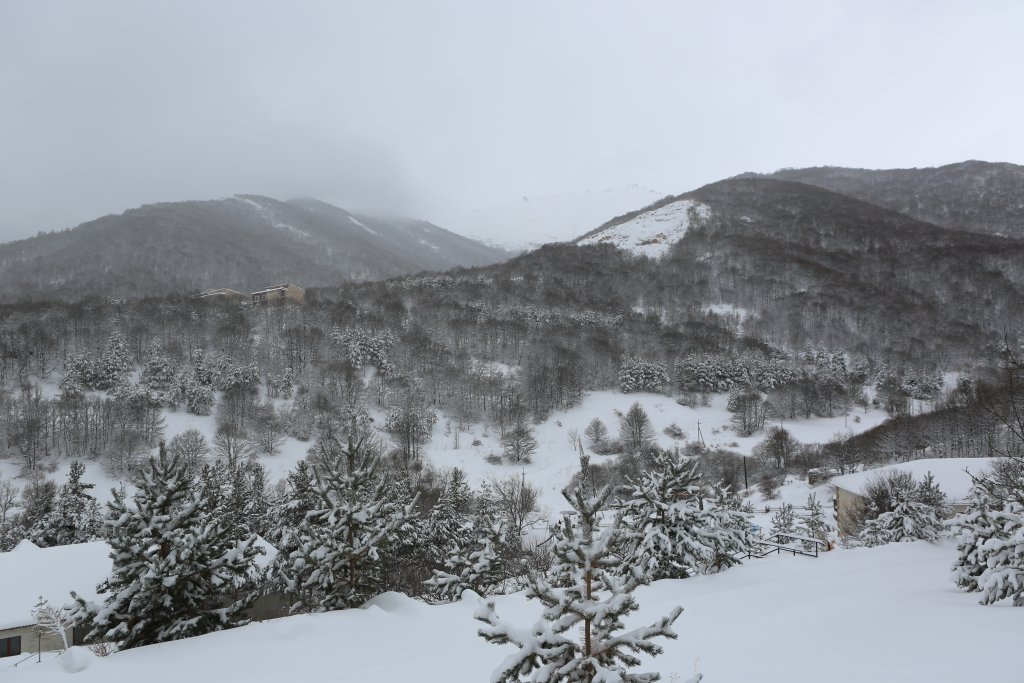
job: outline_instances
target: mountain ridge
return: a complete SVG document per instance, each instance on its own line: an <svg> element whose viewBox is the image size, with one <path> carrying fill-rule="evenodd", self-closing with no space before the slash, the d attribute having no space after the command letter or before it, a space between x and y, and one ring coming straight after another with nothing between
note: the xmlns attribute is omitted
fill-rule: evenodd
<svg viewBox="0 0 1024 683"><path fill-rule="evenodd" d="M489 264L508 258L507 254L424 221L376 217L353 213L323 202L305 199L282 201L259 195L238 195L222 199L148 204L94 219L74 228L0 245L0 300L77 300L91 296L160 296L187 293L213 287L252 289L275 282L292 281L303 286L335 286L347 280L379 279L418 272Z"/></svg>

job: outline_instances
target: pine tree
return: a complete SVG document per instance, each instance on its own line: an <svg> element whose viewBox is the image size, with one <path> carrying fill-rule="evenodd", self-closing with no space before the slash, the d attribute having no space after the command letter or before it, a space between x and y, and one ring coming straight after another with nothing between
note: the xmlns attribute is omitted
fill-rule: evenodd
<svg viewBox="0 0 1024 683"><path fill-rule="evenodd" d="M806 505L807 513L800 518L798 522L803 531L808 537L827 542L829 533L831 529L825 518L824 511L815 494L811 493L808 497ZM814 544L805 543L805 549L810 550Z"/></svg>
<svg viewBox="0 0 1024 683"><path fill-rule="evenodd" d="M342 445L334 435L322 434L314 463L315 489L319 499L317 509L308 512L296 532L296 549L285 558L279 557L281 573L288 593L296 599L293 610L327 611L355 606L376 594L380 584L379 550L396 539L398 532L412 517L415 500L404 506L386 496L385 484L375 476L379 461L363 438Z"/></svg>
<svg viewBox="0 0 1024 683"><path fill-rule="evenodd" d="M94 365L95 379L94 385L96 389L109 390L124 382L127 375L132 369L134 365L127 343L120 331L114 330L109 337L104 351L98 362Z"/></svg>
<svg viewBox="0 0 1024 683"><path fill-rule="evenodd" d="M159 458L152 458L141 474L130 506L121 495L108 504L106 524L114 567L112 575L97 587L98 594L106 596L102 604L91 603L73 593L76 603L74 616L77 625L90 627L86 640L115 640L125 649L198 635L245 623L244 612L251 604L256 594L231 599L234 589L248 578L259 550L253 545L256 537L232 538L226 526L208 509L183 467L161 447Z"/></svg>
<svg viewBox="0 0 1024 683"><path fill-rule="evenodd" d="M936 507L919 501L912 490L902 492L894 510L883 513L868 521L860 535L860 539L869 546L874 546L897 542L906 542L918 540L936 541L944 528Z"/></svg>
<svg viewBox="0 0 1024 683"><path fill-rule="evenodd" d="M714 573L741 563L740 557L748 552L753 538L752 528L749 514L741 508L741 500L731 493L728 487L718 484L711 487L712 491L703 511L703 524L704 534L714 552L712 564L702 569L706 573Z"/></svg>
<svg viewBox="0 0 1024 683"><path fill-rule="evenodd" d="M167 356L162 345L154 344L150 348L143 366L140 379L140 383L153 390L162 392L168 390L174 382L176 374L173 364Z"/></svg>
<svg viewBox="0 0 1024 683"><path fill-rule="evenodd" d="M968 510L953 521L952 527L957 536L958 557L953 566L953 577L958 586L965 591L982 593L981 604L990 604L1011 598L1013 606L1024 606L1024 504L1012 497L1001 499L987 489L985 480L979 480L972 488Z"/></svg>
<svg viewBox="0 0 1024 683"><path fill-rule="evenodd" d="M1005 599L1011 599L1013 606L1024 607L1024 506L1015 501L1007 501L1002 504L999 510L993 513L994 521L1000 532L999 536L990 539L985 543L986 569L978 579L978 586L982 593L981 604L992 604Z"/></svg>
<svg viewBox="0 0 1024 683"><path fill-rule="evenodd" d="M638 482L632 482L630 499L618 504L626 530L626 567L638 566L654 580L669 578L684 578L712 563L715 553L704 534L702 515L696 500L700 489L697 462L665 452L658 451L653 457L653 468L644 474Z"/></svg>
<svg viewBox="0 0 1024 683"><path fill-rule="evenodd" d="M989 549L993 546L992 540L1005 537L1002 527L998 523L998 517L992 512L992 505L999 507L999 503L993 500L982 486L975 484L971 490L966 511L955 518L951 523L951 529L957 540L957 558L953 566L953 577L956 584L963 590L969 592L981 591L978 580L988 568Z"/></svg>
<svg viewBox="0 0 1024 683"><path fill-rule="evenodd" d="M610 487L605 487L590 498L579 489L562 491L575 513L576 520L565 525L564 535L557 539L553 550L561 572L572 578L566 587L553 587L540 573L530 572L527 598L537 598L545 608L541 619L529 631L502 622L496 613L493 601L482 601L474 617L485 624L478 634L494 644L514 644L519 650L506 658L491 676L492 683L509 683L529 677L534 681L596 682L637 682L659 680L658 673L632 674L626 670L640 664L636 652L653 656L661 653L661 648L651 641L655 637L677 638L671 627L683 609L678 607L652 625L620 633L624 627L623 618L638 608L633 592L651 579L637 566L623 576L612 572L618 562L614 549L619 543L620 529L616 517L609 528L599 528L598 521L610 495Z"/></svg>
<svg viewBox="0 0 1024 683"><path fill-rule="evenodd" d="M91 541L100 537L102 521L99 505L93 496L88 493L95 485L80 481L86 468L79 460L71 463L68 480L61 488L50 511L36 521L28 535L35 544L41 547L76 544Z"/></svg>
<svg viewBox="0 0 1024 683"><path fill-rule="evenodd" d="M445 571L434 570L432 578L425 582L431 593L436 597L443 600L455 600L466 590L471 590L481 596L501 593L508 578L508 570L504 561L502 551L506 543L504 527L498 522L478 531L483 535L473 543L464 545L455 545L445 561Z"/></svg>
<svg viewBox="0 0 1024 683"><path fill-rule="evenodd" d="M784 502L779 509L771 519L771 527L770 534L773 536L777 534L794 534L796 530L796 517L794 509L792 505Z"/></svg>

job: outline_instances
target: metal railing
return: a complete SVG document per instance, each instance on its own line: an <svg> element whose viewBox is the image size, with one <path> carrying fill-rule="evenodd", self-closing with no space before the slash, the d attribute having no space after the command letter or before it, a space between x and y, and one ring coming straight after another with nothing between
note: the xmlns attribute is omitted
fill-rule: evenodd
<svg viewBox="0 0 1024 683"><path fill-rule="evenodd" d="M762 558L774 553L778 554L790 553L794 556L799 555L818 558L819 551L825 551L829 548L827 543L819 539L786 533L776 533L766 539L754 539L750 548L747 553L747 558ZM755 550L755 546L761 550Z"/></svg>

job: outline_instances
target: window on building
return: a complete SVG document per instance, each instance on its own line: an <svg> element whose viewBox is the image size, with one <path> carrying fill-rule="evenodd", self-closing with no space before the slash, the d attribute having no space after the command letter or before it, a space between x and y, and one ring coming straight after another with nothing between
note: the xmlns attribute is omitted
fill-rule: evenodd
<svg viewBox="0 0 1024 683"><path fill-rule="evenodd" d="M6 657L20 655L21 653L21 636L13 636L15 637L0 638L0 657Z"/></svg>

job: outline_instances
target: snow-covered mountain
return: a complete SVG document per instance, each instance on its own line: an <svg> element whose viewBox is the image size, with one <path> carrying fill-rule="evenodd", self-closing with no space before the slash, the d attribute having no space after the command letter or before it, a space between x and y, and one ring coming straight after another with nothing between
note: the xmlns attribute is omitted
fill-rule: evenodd
<svg viewBox="0 0 1024 683"><path fill-rule="evenodd" d="M334 286L346 281L379 279L418 272L487 265L506 259L510 254L451 232L426 221L356 214L323 202L307 199L280 201L259 195L243 195L217 200L151 204L91 221L66 231L0 245L0 300L75 300L90 296L155 296L178 295L212 287L228 287L243 290L290 280L303 286Z"/></svg>
<svg viewBox="0 0 1024 683"><path fill-rule="evenodd" d="M535 197L524 197L483 207L458 215L448 217L438 222L460 234L507 249L530 249L546 243L568 241L624 213L642 208L662 198L666 194L635 184L626 186L582 192Z"/></svg>

